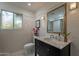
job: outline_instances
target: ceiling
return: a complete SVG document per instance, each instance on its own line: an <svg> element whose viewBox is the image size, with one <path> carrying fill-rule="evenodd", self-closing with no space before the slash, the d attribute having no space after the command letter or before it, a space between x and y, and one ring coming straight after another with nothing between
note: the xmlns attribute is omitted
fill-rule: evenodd
<svg viewBox="0 0 79 59"><path fill-rule="evenodd" d="M30 2L8 2L8 4L12 4L11 5L19 7L24 9L27 10L34 12L38 11L36 10L44 9L48 9L54 6L59 4L61 2L31 2L32 5L30 6L26 5Z"/></svg>

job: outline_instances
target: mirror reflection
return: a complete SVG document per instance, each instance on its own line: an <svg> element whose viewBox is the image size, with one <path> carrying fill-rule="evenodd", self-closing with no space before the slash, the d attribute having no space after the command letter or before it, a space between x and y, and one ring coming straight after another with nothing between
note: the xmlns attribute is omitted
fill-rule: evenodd
<svg viewBox="0 0 79 59"><path fill-rule="evenodd" d="M65 6L63 4L63 6L56 8L56 9L49 12L48 11L47 18L48 18L47 23L48 21L47 26L47 32L63 32L64 30L64 18L65 10Z"/></svg>

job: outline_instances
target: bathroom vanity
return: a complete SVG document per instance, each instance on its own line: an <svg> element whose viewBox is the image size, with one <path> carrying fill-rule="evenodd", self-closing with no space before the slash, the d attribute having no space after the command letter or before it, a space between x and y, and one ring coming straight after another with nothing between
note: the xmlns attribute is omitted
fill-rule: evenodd
<svg viewBox="0 0 79 59"><path fill-rule="evenodd" d="M70 41L68 42L64 42L52 39L48 38L38 37L34 36L35 42L35 55L44 56L70 56L70 46L71 42Z"/></svg>
<svg viewBox="0 0 79 59"><path fill-rule="evenodd" d="M70 56L70 49L71 41L68 39L67 38L68 35L67 30L67 24L66 26L67 21L65 20L67 20L66 15L66 4L63 5L55 9L48 12L47 15L47 33L51 33L52 34L53 32L54 36L57 34L58 34L58 39L57 37L49 36L53 38L51 39L52 38L40 37L34 36L35 42L35 55L46 56ZM61 38L62 38L61 36L65 37L63 38L63 42Z"/></svg>

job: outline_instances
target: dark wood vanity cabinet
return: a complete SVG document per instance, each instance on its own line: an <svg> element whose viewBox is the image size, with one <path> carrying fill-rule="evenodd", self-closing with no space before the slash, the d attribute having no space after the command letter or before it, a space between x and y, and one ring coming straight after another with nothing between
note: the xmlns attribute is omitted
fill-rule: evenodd
<svg viewBox="0 0 79 59"><path fill-rule="evenodd" d="M37 55L42 56L70 56L70 44L63 48L64 49L59 49L55 47L45 43L39 40L35 39L35 55L39 54Z"/></svg>

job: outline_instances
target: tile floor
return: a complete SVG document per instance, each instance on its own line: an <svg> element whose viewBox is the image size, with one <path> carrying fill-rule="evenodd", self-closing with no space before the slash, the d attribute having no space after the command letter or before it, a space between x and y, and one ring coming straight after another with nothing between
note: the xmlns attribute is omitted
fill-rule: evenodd
<svg viewBox="0 0 79 59"><path fill-rule="evenodd" d="M28 54L28 53L23 50L18 51L13 53L0 53L0 56L35 56L35 52L33 53Z"/></svg>

